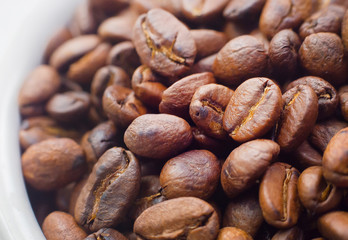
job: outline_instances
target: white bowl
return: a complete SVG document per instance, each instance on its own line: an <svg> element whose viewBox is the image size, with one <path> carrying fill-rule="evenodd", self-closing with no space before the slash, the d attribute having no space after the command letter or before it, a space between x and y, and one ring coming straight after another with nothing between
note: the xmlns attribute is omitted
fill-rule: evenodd
<svg viewBox="0 0 348 240"><path fill-rule="evenodd" d="M21 84L29 72L38 65L40 64L45 45L51 35L59 28L65 25L71 17L74 9L81 0L13 0L9 1L0 1L0 27L1 31L0 40L0 111L0 190L0 239L13 240L41 240L45 239L32 211L25 188L21 168L19 143L18 142L18 133L20 120L18 112L17 101L17 94Z"/></svg>

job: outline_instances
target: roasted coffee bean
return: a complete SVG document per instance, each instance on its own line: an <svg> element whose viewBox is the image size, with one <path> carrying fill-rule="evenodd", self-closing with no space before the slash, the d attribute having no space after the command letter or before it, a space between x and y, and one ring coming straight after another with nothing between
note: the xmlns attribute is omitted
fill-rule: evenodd
<svg viewBox="0 0 348 240"><path fill-rule="evenodd" d="M209 84L199 87L196 91L192 98L190 106L189 111L191 118L197 126L201 129L209 136L219 139L226 139L227 134L223 128L223 117L226 107L230 100L234 92L230 89L222 85L216 84Z"/></svg>
<svg viewBox="0 0 348 240"><path fill-rule="evenodd" d="M46 217L43 223L42 229L45 236L47 240L84 240L87 236L86 232L80 228L74 219L72 215L59 211L55 211Z"/></svg>
<svg viewBox="0 0 348 240"><path fill-rule="evenodd" d="M303 40L304 39L311 34L315 33L324 32L330 32L340 34L341 30L342 21L345 13L345 8L341 6L337 5L330 5L326 8L324 8L315 13L308 18L306 20L301 26L299 30L299 34Z"/></svg>
<svg viewBox="0 0 348 240"><path fill-rule="evenodd" d="M133 74L132 79L132 87L136 96L146 105L155 109L158 109L160 103L162 99L162 95L166 88L162 83L163 79L155 73L148 67L144 65L142 65L136 69Z"/></svg>
<svg viewBox="0 0 348 240"><path fill-rule="evenodd" d="M259 229L264 221L258 199L258 195L256 191L250 191L246 193L241 195L240 195L229 202L225 210L223 218L223 227L235 227L240 229L251 235L254 238Z"/></svg>
<svg viewBox="0 0 348 240"><path fill-rule="evenodd" d="M261 137L269 131L276 123L280 115L283 101L282 102L281 90L273 81L267 78L252 78L241 84L236 90L232 96L226 108L223 118L223 127L233 139L239 142L244 142Z"/></svg>
<svg viewBox="0 0 348 240"><path fill-rule="evenodd" d="M263 215L267 223L275 227L283 229L284 228L289 228L293 226L297 223L300 213L300 209L301 207L297 191L297 185L299 174L298 170L285 163L277 162L269 167L262 179L259 191L259 200Z"/></svg>
<svg viewBox="0 0 348 240"><path fill-rule="evenodd" d="M192 197L182 197L179 198L168 200L153 206L144 211L136 220L134 224L134 231L137 235L137 239L142 240L152 240L160 238L164 240L177 239L186 239L199 240L203 239L208 240L212 240L216 239L219 229L219 223L217 214L212 206L206 202L200 199Z"/></svg>
<svg viewBox="0 0 348 240"><path fill-rule="evenodd" d="M135 119L128 127L124 135L124 141L128 148L135 154L145 157L157 159L164 159L176 155L184 150L191 144L192 138L192 132L189 124L184 119L168 114L145 114Z"/></svg>
<svg viewBox="0 0 348 240"><path fill-rule="evenodd" d="M269 55L271 63L273 68L276 73L283 76L296 74L298 66L298 51L300 47L301 43L300 39L296 33L290 29L285 29L275 34L270 43L269 51Z"/></svg>
<svg viewBox="0 0 348 240"><path fill-rule="evenodd" d="M293 152L293 155L295 159L296 163L304 169L311 166L321 166L322 164L322 155L315 149L309 144L307 140L306 140L302 142L300 146L296 148Z"/></svg>
<svg viewBox="0 0 348 240"><path fill-rule="evenodd" d="M309 73L313 75L318 76L323 78L329 82L334 85L339 85L346 81L347 73L347 66L346 62L344 58L344 47L340 38L337 34L331 33L326 33L322 32L320 33L312 34L305 38L300 48L299 52L300 60L301 64L305 70Z"/></svg>
<svg viewBox="0 0 348 240"><path fill-rule="evenodd" d="M342 32L341 30L342 41L346 51L348 51L348 11L346 11L342 21Z"/></svg>
<svg viewBox="0 0 348 240"><path fill-rule="evenodd" d="M338 187L348 187L348 153L347 149L348 143L348 128L344 128L334 135L327 146L323 156L323 172L325 179L332 183Z"/></svg>
<svg viewBox="0 0 348 240"><path fill-rule="evenodd" d="M58 211L67 212L67 213L69 212L69 208L71 195L73 191L75 184L76 183L71 183L69 184L63 188L58 189L56 192L54 201L55 203L56 208Z"/></svg>
<svg viewBox="0 0 348 240"><path fill-rule="evenodd" d="M180 80L173 84L163 92L162 100L159 106L159 111L162 113L166 113L175 115L181 117L185 119L190 119L189 112L189 107L192 98L196 90L201 86L212 83L215 83L215 79L212 73L208 72L200 73L190 75Z"/></svg>
<svg viewBox="0 0 348 240"><path fill-rule="evenodd" d="M318 112L318 99L313 89L306 85L298 85L284 93L283 98L284 105L283 106L283 111L281 117L276 126L276 140L280 146L282 150L287 151L291 151L295 149L307 138L315 124L317 118Z"/></svg>
<svg viewBox="0 0 348 240"><path fill-rule="evenodd" d="M79 179L86 170L86 164L82 148L74 141L68 138L56 138L50 139L35 144L29 147L22 155L22 168L25 179L30 185L36 189L45 191L54 190L64 186Z"/></svg>
<svg viewBox="0 0 348 240"><path fill-rule="evenodd" d="M197 54L196 59L200 59L209 56L218 52L227 42L228 41L227 37L224 33L213 30L207 29L196 29L190 31L193 38L194 39L197 50Z"/></svg>
<svg viewBox="0 0 348 240"><path fill-rule="evenodd" d="M107 61L108 64L120 67L126 71L129 76L132 76L133 73L136 68L141 64L140 61L139 57L136 52L134 45L131 41L125 41L115 45L110 51L109 54Z"/></svg>
<svg viewBox="0 0 348 240"><path fill-rule="evenodd" d="M72 18L69 22L68 27L74 37L87 34L92 34L96 33L97 26L98 24L98 20L96 14L95 15L91 6L91 1L84 1L77 6L75 10Z"/></svg>
<svg viewBox="0 0 348 240"><path fill-rule="evenodd" d="M218 185L221 168L218 160L214 154L206 150L191 150L175 157L166 162L162 169L160 176L160 181L162 189L162 194L168 199L180 197L197 197L203 199L207 199L211 197L215 191Z"/></svg>
<svg viewBox="0 0 348 240"><path fill-rule="evenodd" d="M337 188L336 186L331 183L329 183L324 179L322 167L318 166L314 166L306 169L302 172L298 180L298 192L301 203L306 208L314 214L320 214L328 211L335 208L340 204L343 194L342 190Z"/></svg>
<svg viewBox="0 0 348 240"><path fill-rule="evenodd" d="M213 67L212 67L215 60L217 54L213 54L213 55L206 57L200 60L194 64L190 71L192 74L197 73L209 72L213 72Z"/></svg>
<svg viewBox="0 0 348 240"><path fill-rule="evenodd" d="M302 230L296 226L291 228L290 228L286 230L280 230L273 236L271 240L304 240L304 235Z"/></svg>
<svg viewBox="0 0 348 240"><path fill-rule="evenodd" d="M221 229L220 230L217 239L218 240L251 240L253 239L249 234L242 230L234 227L225 227Z"/></svg>
<svg viewBox="0 0 348 240"><path fill-rule="evenodd" d="M313 129L308 139L312 146L316 147L318 149L322 152L324 152L329 142L335 134L341 130L342 129L348 127L348 123L334 119L328 119L330 120L323 121L316 124Z"/></svg>
<svg viewBox="0 0 348 240"><path fill-rule="evenodd" d="M258 139L256 140L250 141L239 146L238 148L234 149L228 157L223 165L221 173L221 183L225 193L231 198L236 196L242 192L253 186L257 181L263 174L271 163L276 159L279 153L280 149L278 144L270 140L262 139Z"/></svg>
<svg viewBox="0 0 348 240"><path fill-rule="evenodd" d="M86 92L82 92L68 91L70 92L59 93L55 94L46 104L46 110L51 117L56 120L60 122L68 123L72 123L77 121L87 116L91 103L90 95Z"/></svg>
<svg viewBox="0 0 348 240"><path fill-rule="evenodd" d="M80 193L88 178L88 175L84 175L84 177L75 184L70 197L69 205L69 209L68 213L72 215L74 215L75 207L78 196L79 198Z"/></svg>
<svg viewBox="0 0 348 240"><path fill-rule="evenodd" d="M47 100L56 93L59 89L61 84L60 77L54 68L46 65L40 65L33 70L26 78L22 85L18 95L18 102L21 114L28 117L33 116L38 116L44 114L44 106Z"/></svg>
<svg viewBox="0 0 348 240"><path fill-rule="evenodd" d="M68 28L65 28L65 27L58 30L53 34L47 44L43 55L43 59L44 63L48 63L51 56L54 51L61 45L68 40L72 39L72 35Z"/></svg>
<svg viewBox="0 0 348 240"><path fill-rule="evenodd" d="M267 0L233 0L229 2L229 3L225 8L223 12L223 16L227 19L233 21L251 20L249 19L252 17L258 17L262 10L266 1Z"/></svg>
<svg viewBox="0 0 348 240"><path fill-rule="evenodd" d="M77 222L82 226L90 231L97 231L102 228L116 226L126 214L138 193L140 185L140 167L138 161L132 153L121 148L114 147L105 152L94 166L92 171L82 189L75 206L75 211L74 215Z"/></svg>
<svg viewBox="0 0 348 240"><path fill-rule="evenodd" d="M318 229L322 236L329 240L334 240L339 239L346 240L348 235L348 230L346 226L347 226L348 222L348 212L338 211L334 211L336 212L331 212L324 215L318 219Z"/></svg>
<svg viewBox="0 0 348 240"><path fill-rule="evenodd" d="M245 35L233 39L228 42L218 53L214 62L213 67L214 74L219 80L223 84L231 86L231 85L236 86L238 85L247 79L254 77L264 76L267 75L267 71L269 66L269 58L266 50L262 42L256 38L250 35Z"/></svg>
<svg viewBox="0 0 348 240"><path fill-rule="evenodd" d="M341 111L341 113L345 120L348 121L348 85L344 86L339 89L339 94L338 92L340 105Z"/></svg>
<svg viewBox="0 0 348 240"><path fill-rule="evenodd" d="M108 86L104 92L103 99L103 107L104 111L110 120L112 120L117 126L126 127L135 119L141 115L146 114L147 110L140 100L136 98L132 89L127 88L117 85Z"/></svg>
<svg viewBox="0 0 348 240"><path fill-rule="evenodd" d="M299 27L305 19L309 16L312 11L313 7L313 0L268 0L265 5L263 9L260 17L259 28L268 38L272 38L276 33L284 29L290 28L295 29Z"/></svg>
<svg viewBox="0 0 348 240"><path fill-rule="evenodd" d="M196 54L196 50L195 43L187 27L167 11L159 9L152 9L146 14L141 15L136 22L133 30L134 44L137 52L143 64L148 66L155 71L165 76L178 76L188 71L193 64Z"/></svg>
<svg viewBox="0 0 348 240"><path fill-rule="evenodd" d="M307 76L298 79L290 83L286 88L286 90L289 90L294 87L301 84L310 86L315 92L318 98L318 119L321 120L329 117L332 116L336 109L338 104L338 95L336 89L328 82L321 78L313 76Z"/></svg>
<svg viewBox="0 0 348 240"><path fill-rule="evenodd" d="M182 9L181 9L184 16L184 17L190 21L196 22L203 23L207 21L212 20L220 15L224 8L228 2L228 0L207 0L203 1L199 0L182 0Z"/></svg>
<svg viewBox="0 0 348 240"><path fill-rule="evenodd" d="M129 238L127 238L122 234L116 230L115 230L111 228L103 228L101 229L95 233L92 234L85 238L84 240L126 240Z"/></svg>
<svg viewBox="0 0 348 240"><path fill-rule="evenodd" d="M137 11L140 14L146 13L152 9L157 8L161 8L171 13L177 17L179 17L182 15L181 8L182 1L172 0L168 0L164 1L160 0L134 0L132 1L131 2L131 7Z"/></svg>
<svg viewBox="0 0 348 240"><path fill-rule="evenodd" d="M100 16L98 17L104 18L108 16L112 16L114 15L125 8L129 6L129 1L127 0L90 0L89 3L95 15Z"/></svg>

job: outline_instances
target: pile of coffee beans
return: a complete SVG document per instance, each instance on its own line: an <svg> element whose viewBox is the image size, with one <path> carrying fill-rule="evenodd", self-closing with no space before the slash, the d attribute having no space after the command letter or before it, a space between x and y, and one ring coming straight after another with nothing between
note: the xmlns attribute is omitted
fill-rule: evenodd
<svg viewBox="0 0 348 240"><path fill-rule="evenodd" d="M19 137L22 154L22 168L31 204L47 240L117 240L131 239L146 240L257 240L348 239L348 0L88 0L78 6L70 22L55 33L47 44L42 63L27 76L19 93L19 108L22 118Z"/></svg>

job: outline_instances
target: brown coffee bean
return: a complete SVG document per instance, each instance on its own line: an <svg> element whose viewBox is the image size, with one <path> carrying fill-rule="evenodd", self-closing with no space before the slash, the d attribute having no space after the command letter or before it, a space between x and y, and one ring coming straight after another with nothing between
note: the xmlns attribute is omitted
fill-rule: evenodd
<svg viewBox="0 0 348 240"><path fill-rule="evenodd" d="M114 147L105 152L94 166L92 171L82 189L75 206L75 211L74 215L77 222L82 226L91 231L97 231L102 228L116 226L126 214L138 193L140 185L140 167L138 161L132 153L121 148Z"/></svg>
<svg viewBox="0 0 348 240"><path fill-rule="evenodd" d="M157 159L164 159L176 155L184 150L191 144L192 138L192 134L190 126L184 119L168 114L145 114L135 119L128 127L124 135L124 141L128 148L135 154L145 157Z"/></svg>
<svg viewBox="0 0 348 240"><path fill-rule="evenodd" d="M176 115L185 119L190 119L189 112L189 107L192 98L196 90L201 86L211 83L215 83L215 79L212 73L208 72L193 74L181 79L172 85L164 91L162 96L162 100L159 106L159 111L162 113L166 113Z"/></svg>
<svg viewBox="0 0 348 240"><path fill-rule="evenodd" d="M87 235L85 231L80 228L74 219L72 215L59 211L55 211L46 217L43 223L42 229L45 236L48 240L84 240Z"/></svg>
<svg viewBox="0 0 348 240"><path fill-rule="evenodd" d="M116 230L115 230L111 228L103 228L98 231L90 235L83 240L126 240L129 238L127 238L122 234Z"/></svg>
<svg viewBox="0 0 348 240"><path fill-rule="evenodd" d="M126 127L135 119L141 115L146 114L147 110L140 100L134 96L134 91L128 88L123 87L118 85L112 85L107 87L104 93L103 98L103 107L104 111L110 120L114 122L116 126Z"/></svg>
<svg viewBox="0 0 348 240"><path fill-rule="evenodd" d="M226 160L222 167L221 174L221 182L224 192L231 198L236 196L242 192L256 184L257 180L261 177L268 167L277 157L279 153L280 149L278 144L270 140L262 139L258 139L256 140L250 141L241 145L237 148L233 150Z"/></svg>
<svg viewBox="0 0 348 240"><path fill-rule="evenodd" d="M157 110L162 99L162 95L166 88L162 83L163 79L155 73L148 67L144 65L142 65L136 69L133 74L132 79L132 87L136 96L145 104L150 107Z"/></svg>
<svg viewBox="0 0 348 240"><path fill-rule="evenodd" d="M295 29L299 27L305 19L309 16L312 11L313 7L313 0L268 0L265 5L263 9L260 17L259 28L268 38L272 38L276 33L284 29L290 28Z"/></svg>
<svg viewBox="0 0 348 240"><path fill-rule="evenodd" d="M281 112L282 103L281 90L273 81L267 78L253 78L244 82L237 88L232 96L228 105L226 108L223 120L223 127L233 139L239 142L243 142L261 137L269 131L277 121Z"/></svg>
<svg viewBox="0 0 348 240"><path fill-rule="evenodd" d="M318 229L322 236L329 240L334 240L339 239L346 240L348 235L348 230L346 226L347 226L348 222L348 212L339 211L335 211L326 214L319 218L317 223L318 225Z"/></svg>
<svg viewBox="0 0 348 240"><path fill-rule="evenodd" d="M68 28L65 28L65 27L56 31L51 37L46 46L43 56L43 61L44 63L48 63L51 56L54 51L61 45L68 40L72 39L72 35Z"/></svg>
<svg viewBox="0 0 348 240"><path fill-rule="evenodd" d="M284 228L289 228L293 226L297 223L300 213L300 209L301 207L297 191L297 185L299 174L298 170L285 163L276 162L268 168L261 182L259 193L259 200L263 215L267 223L275 227L283 229Z"/></svg>
<svg viewBox="0 0 348 240"><path fill-rule="evenodd" d="M303 40L304 39L311 34L315 33L324 32L330 32L338 34L342 33L341 32L341 26L342 22L345 12L345 8L341 6L337 5L330 5L326 8L324 8L315 13L305 20L305 21L301 26L299 30L299 34Z"/></svg>
<svg viewBox="0 0 348 240"><path fill-rule="evenodd" d="M348 121L348 85L345 85L339 89L339 94L338 92L340 105L341 111L341 113L346 121Z"/></svg>
<svg viewBox="0 0 348 240"><path fill-rule="evenodd" d="M45 191L54 190L64 186L79 179L86 170L86 164L82 148L74 141L68 138L57 138L49 139L35 144L29 147L22 155L22 168L25 179L30 185L36 189Z"/></svg>
<svg viewBox="0 0 348 240"><path fill-rule="evenodd" d="M324 152L329 142L335 134L341 130L342 129L348 127L348 123L334 119L328 119L330 120L323 121L316 124L313 129L309 136L308 140L311 144L313 146L320 150L322 152Z"/></svg>
<svg viewBox="0 0 348 240"><path fill-rule="evenodd" d="M342 41L346 51L348 51L348 10L346 10L345 14L342 21L342 32L341 30Z"/></svg>
<svg viewBox="0 0 348 240"><path fill-rule="evenodd" d="M267 52L262 42L256 38L252 36L248 35L244 35L233 39L228 42L218 53L214 62L213 67L214 75L219 79L221 83L231 86L231 85L236 86L245 80L254 77L264 76L267 74L267 70L269 66L269 60Z"/></svg>
<svg viewBox="0 0 348 240"><path fill-rule="evenodd" d="M327 146L323 156L323 172L325 179L332 183L338 187L348 187L348 153L347 149L348 143L348 128L344 128L334 135Z"/></svg>
<svg viewBox="0 0 348 240"><path fill-rule="evenodd" d="M182 3L182 12L185 18L190 21L201 23L212 20L220 15L224 8L228 2L228 0L207 0L203 1L199 0L183 0Z"/></svg>
<svg viewBox="0 0 348 240"><path fill-rule="evenodd" d="M30 202L33 212L35 215L37 221L41 228L44 221L47 216L54 211L57 210L55 205L54 202L55 198L55 194L52 191L48 192L39 191L30 187L30 185L27 185L26 188Z"/></svg>
<svg viewBox="0 0 348 240"><path fill-rule="evenodd" d="M213 64L215 60L217 54L213 54L213 55L206 57L200 60L194 64L190 71L192 74L197 73L209 72L213 72Z"/></svg>
<svg viewBox="0 0 348 240"><path fill-rule="evenodd" d="M23 116L38 116L44 114L44 106L47 100L52 96L59 90L61 83L60 78L58 74L55 69L49 66L45 65L40 65L33 70L26 78L22 85L18 95L18 101L20 112Z"/></svg>
<svg viewBox="0 0 348 240"><path fill-rule="evenodd" d="M301 43L299 36L295 32L290 29L282 30L275 34L270 43L269 51L269 55L272 66L275 72L279 75L285 76L288 75L293 75L297 72L298 64L298 51L300 47Z"/></svg>
<svg viewBox="0 0 348 240"><path fill-rule="evenodd" d="M304 235L302 230L296 226L291 228L290 228L286 230L280 230L273 236L271 240L304 240Z"/></svg>
<svg viewBox="0 0 348 240"><path fill-rule="evenodd" d="M233 0L229 2L229 3L225 8L223 12L223 16L227 19L233 21L243 20L247 20L251 17L258 16L261 12L263 8L266 1L267 0L241 0L243 1L237 0Z"/></svg>
<svg viewBox="0 0 348 240"><path fill-rule="evenodd" d="M126 71L129 76L132 76L133 73L136 68L141 64L134 45L131 41L125 41L115 45L110 51L108 56L107 61L108 64L120 67Z"/></svg>
<svg viewBox="0 0 348 240"><path fill-rule="evenodd" d="M99 17L103 17L104 18L108 16L113 16L115 15L120 11L129 6L129 1L127 0L90 0L89 3L95 15L99 15Z"/></svg>
<svg viewBox="0 0 348 240"><path fill-rule="evenodd" d="M197 126L205 132L209 136L219 139L226 139L227 134L223 128L223 117L226 107L230 100L234 92L230 89L222 85L216 84L208 84L200 87L196 90L192 98L189 111L191 118Z"/></svg>
<svg viewBox="0 0 348 240"><path fill-rule="evenodd" d="M188 71L193 64L196 54L196 50L195 43L187 27L167 11L159 9L152 9L146 14L140 16L137 21L133 29L134 43L137 52L143 64L148 66L155 71L165 76L178 76Z"/></svg>
<svg viewBox="0 0 348 240"><path fill-rule="evenodd" d="M73 15L73 16L68 25L68 27L74 37L87 34L92 34L96 33L98 22L97 16L94 13L90 3L92 1L87 1L80 3L76 8Z"/></svg>
<svg viewBox="0 0 348 240"><path fill-rule="evenodd" d="M290 83L286 88L286 90L289 90L294 87L301 84L310 86L315 92L318 98L318 108L319 106L318 113L318 119L322 120L323 119L330 117L335 111L337 107L338 103L338 95L336 89L328 82L321 78L313 76L307 76L298 79Z"/></svg>
<svg viewBox="0 0 348 240"><path fill-rule="evenodd" d="M168 200L153 206L144 211L136 220L134 224L134 231L137 235L137 239L142 240L148 239L149 240L159 239L168 240L173 239L212 240L216 239L219 228L218 217L213 207L206 202L200 199L192 197L182 197L179 198Z"/></svg>
<svg viewBox="0 0 348 240"><path fill-rule="evenodd" d="M60 122L69 123L75 122L87 116L91 104L90 95L85 92L80 92L68 91L70 92L59 93L55 94L46 104L46 110L51 117L56 120Z"/></svg>
<svg viewBox="0 0 348 240"><path fill-rule="evenodd" d="M225 227L221 229L220 228L219 234L217 238L217 240L251 240L253 239L249 234L242 230L238 228L232 227Z"/></svg>
<svg viewBox="0 0 348 240"><path fill-rule="evenodd" d="M235 227L240 229L251 235L253 237L255 237L261 225L264 221L258 199L258 195L256 191L249 191L237 197L230 201L225 210L223 220L223 227Z"/></svg>
<svg viewBox="0 0 348 240"><path fill-rule="evenodd" d="M297 163L304 169L311 166L321 166L322 164L322 155L315 149L309 144L307 140L306 140L302 142L300 146L296 148L293 152L293 155L295 159L296 163Z"/></svg>
<svg viewBox="0 0 348 240"><path fill-rule="evenodd" d="M68 213L72 215L74 215L75 208L76 204L76 202L80 194L80 193L88 178L88 175L84 175L84 177L76 183L72 191L70 198L69 205L69 209Z"/></svg>
<svg viewBox="0 0 348 240"><path fill-rule="evenodd" d="M132 1L131 2L131 7L137 11L140 14L146 13L152 9L157 8L161 8L171 13L177 17L181 17L182 13L181 9L182 1L172 0L168 0L164 1L160 0L134 0Z"/></svg>
<svg viewBox="0 0 348 240"><path fill-rule="evenodd" d="M195 42L195 43L197 50L197 54L196 59L200 59L211 55L216 53L226 44L228 40L226 35L224 33L213 30L207 29L193 29L195 30L190 30L190 32Z"/></svg>
<svg viewBox="0 0 348 240"><path fill-rule="evenodd" d="M321 32L321 33L312 34L305 38L301 46L299 51L300 61L303 68L311 74L317 76L324 78L327 81L334 85L339 85L346 81L347 73L347 65L344 59L344 47L340 38L337 34L331 33L325 33Z"/></svg>
<svg viewBox="0 0 348 240"><path fill-rule="evenodd" d="M215 191L218 185L221 168L218 160L214 154L206 150L191 150L175 157L166 162L162 169L160 176L160 181L162 188L162 194L168 199L180 197L197 197L203 199L207 199L211 197Z"/></svg>
<svg viewBox="0 0 348 240"><path fill-rule="evenodd" d="M71 195L76 184L74 183L70 183L70 184L63 188L57 190L55 196L55 205L57 209L58 210L64 212L69 212L69 208Z"/></svg>
<svg viewBox="0 0 348 240"><path fill-rule="evenodd" d="M307 138L314 126L317 118L318 112L318 99L313 89L306 85L298 85L284 93L283 98L284 105L283 106L283 111L280 120L277 124L276 129L276 140L280 146L282 150L289 152L295 149Z"/></svg>
<svg viewBox="0 0 348 240"><path fill-rule="evenodd" d="M319 214L324 213L335 208L340 204L343 194L342 190L333 185L325 180L323 176L323 172L322 167L318 166L314 166L306 169L302 172L298 180L298 192L301 203L306 208L314 214Z"/></svg>

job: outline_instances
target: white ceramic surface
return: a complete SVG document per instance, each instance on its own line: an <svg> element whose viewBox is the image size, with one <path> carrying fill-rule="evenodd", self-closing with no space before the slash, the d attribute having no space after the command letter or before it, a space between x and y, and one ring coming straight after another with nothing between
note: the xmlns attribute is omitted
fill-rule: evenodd
<svg viewBox="0 0 348 240"><path fill-rule="evenodd" d="M0 7L0 122L0 238L2 240L38 240L45 239L33 214L24 185L20 163L20 157L18 139L19 117L17 107L17 93L22 81L31 70L40 63L41 58L45 45L51 34L59 28L67 23L72 14L74 8L81 0L9 0L11 1L0 0Z"/></svg>

